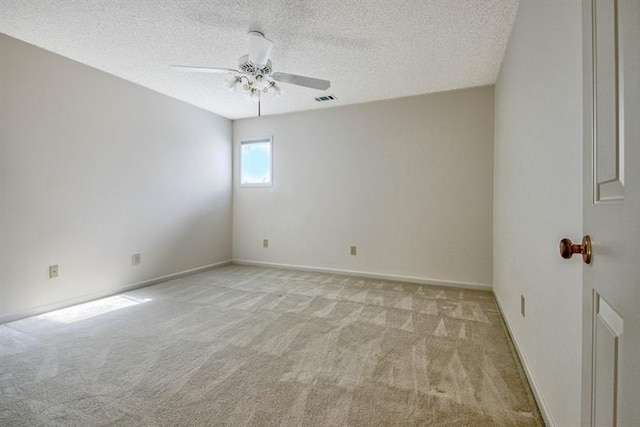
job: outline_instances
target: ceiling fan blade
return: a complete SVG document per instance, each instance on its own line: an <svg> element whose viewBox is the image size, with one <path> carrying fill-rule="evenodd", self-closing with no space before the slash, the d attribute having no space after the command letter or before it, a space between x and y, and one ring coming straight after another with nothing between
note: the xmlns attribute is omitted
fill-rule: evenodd
<svg viewBox="0 0 640 427"><path fill-rule="evenodd" d="M271 75L273 79L280 82L287 83L295 85L307 87L320 90L327 90L330 86L330 81L285 73L276 72Z"/></svg>
<svg viewBox="0 0 640 427"><path fill-rule="evenodd" d="M248 33L249 37L248 56L250 61L254 64L260 66L266 65L273 47L273 42L265 38L263 34L257 31L251 31Z"/></svg>
<svg viewBox="0 0 640 427"><path fill-rule="evenodd" d="M210 73L219 73L240 72L237 70L225 68L217 68L205 67L193 66L175 65L171 65L171 68L181 71L191 72Z"/></svg>

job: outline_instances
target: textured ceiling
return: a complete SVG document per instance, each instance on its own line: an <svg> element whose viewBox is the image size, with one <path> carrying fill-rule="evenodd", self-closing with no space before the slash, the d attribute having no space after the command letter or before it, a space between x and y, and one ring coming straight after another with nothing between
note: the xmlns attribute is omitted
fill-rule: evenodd
<svg viewBox="0 0 640 427"><path fill-rule="evenodd" d="M231 93L224 84L224 75L179 72L170 68L170 64L236 68L238 57L247 53L247 30L259 30L275 43L271 56L275 70L331 80L332 87L325 92L282 84L284 92L279 99L263 99L262 115L329 107L491 84L495 82L515 16L518 0L177 0L0 0L0 32L9 35L232 119L256 116L256 106L237 93ZM336 95L337 101L318 103L313 98L324 94Z"/></svg>

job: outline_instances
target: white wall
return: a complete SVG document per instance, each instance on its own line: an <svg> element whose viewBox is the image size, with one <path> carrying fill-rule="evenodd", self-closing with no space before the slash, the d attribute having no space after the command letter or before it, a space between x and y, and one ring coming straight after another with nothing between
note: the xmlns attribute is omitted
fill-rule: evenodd
<svg viewBox="0 0 640 427"><path fill-rule="evenodd" d="M407 278L417 281L437 283L448 282L488 286L492 285L493 87L477 88L308 112L239 120L233 123L234 146L237 154L240 140L250 137L273 136L274 186L266 188L239 188L238 183L238 159L235 155L233 260L311 267ZM348 247L353 244L358 246L358 256L350 256ZM271 240L268 250L261 247L264 238Z"/></svg>
<svg viewBox="0 0 640 427"><path fill-rule="evenodd" d="M116 292L131 284L231 259L231 121L6 36L0 36L0 322L85 299ZM60 278L48 279L48 265L60 264ZM133 252L142 253L142 263L135 267L130 266Z"/></svg>
<svg viewBox="0 0 640 427"><path fill-rule="evenodd" d="M511 38L495 89L494 291L531 376L551 425L577 426L580 420L581 332L581 261L560 259L557 247L562 237L580 240L582 228L582 100L581 1L555 1L521 0ZM520 315L520 294L526 297L526 318Z"/></svg>

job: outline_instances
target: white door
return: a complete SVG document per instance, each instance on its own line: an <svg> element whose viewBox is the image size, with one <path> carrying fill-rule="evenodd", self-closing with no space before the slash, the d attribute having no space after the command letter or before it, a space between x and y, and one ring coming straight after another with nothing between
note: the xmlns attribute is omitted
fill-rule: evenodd
<svg viewBox="0 0 640 427"><path fill-rule="evenodd" d="M593 240L593 257L591 263L583 267L583 353L582 424L589 426L640 426L640 0L583 0L585 111L584 174L584 230Z"/></svg>

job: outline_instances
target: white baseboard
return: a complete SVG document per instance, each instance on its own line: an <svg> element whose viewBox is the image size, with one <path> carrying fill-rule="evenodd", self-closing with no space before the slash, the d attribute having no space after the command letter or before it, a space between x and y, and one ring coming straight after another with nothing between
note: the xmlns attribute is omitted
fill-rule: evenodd
<svg viewBox="0 0 640 427"><path fill-rule="evenodd" d="M25 318L68 307L74 305L114 295L163 282L183 277L227 265L231 264L232 260L227 260L220 262L211 264L170 274L131 284L121 287L100 292L85 295L78 297L26 309L0 317L0 325L6 323Z"/></svg>
<svg viewBox="0 0 640 427"><path fill-rule="evenodd" d="M446 280L442 280L427 278L398 275L366 272L342 269L285 264L258 261L233 259L232 264L252 266L281 268L295 270L317 272L338 274L385 280L442 286L454 287L478 290L492 291L491 285L468 282L461 282Z"/></svg>
<svg viewBox="0 0 640 427"><path fill-rule="evenodd" d="M554 427L557 425L552 415L549 407L545 400L539 387L536 381L527 359L521 348L517 338L512 329L496 294L494 292L494 297L496 301L502 317L503 318L509 334L523 367L528 380L533 392L534 397L540 410L543 419L547 427Z"/></svg>

